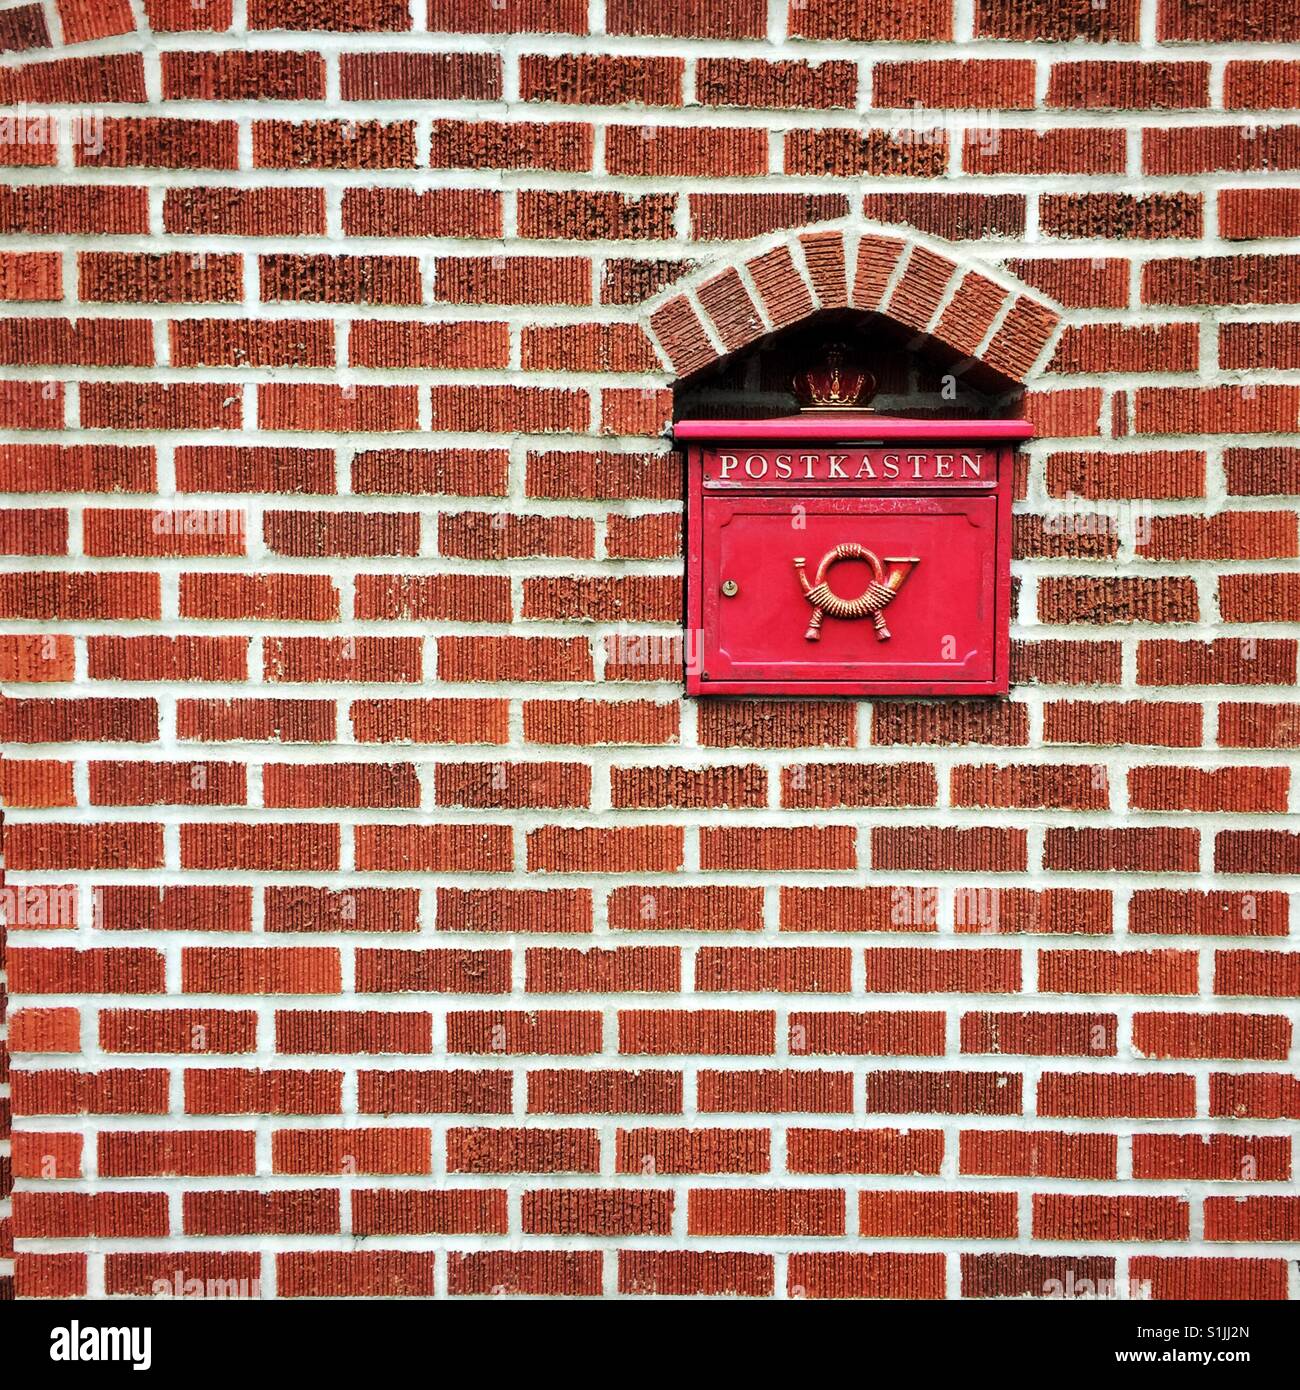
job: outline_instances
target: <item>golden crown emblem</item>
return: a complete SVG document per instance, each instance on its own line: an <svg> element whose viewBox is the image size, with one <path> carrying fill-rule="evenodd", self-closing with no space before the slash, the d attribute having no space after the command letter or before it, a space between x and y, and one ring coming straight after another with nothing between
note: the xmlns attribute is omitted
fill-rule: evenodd
<svg viewBox="0 0 1300 1390"><path fill-rule="evenodd" d="M834 343L826 346L822 363L799 371L793 378L793 390L802 410L807 412L868 411L870 399L874 396L877 384L874 376L864 368L850 364L850 352L844 344Z"/></svg>

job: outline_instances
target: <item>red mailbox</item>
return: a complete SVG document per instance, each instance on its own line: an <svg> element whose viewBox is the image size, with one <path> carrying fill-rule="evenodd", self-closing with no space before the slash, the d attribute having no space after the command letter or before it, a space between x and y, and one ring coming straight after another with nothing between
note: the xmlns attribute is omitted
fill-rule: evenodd
<svg viewBox="0 0 1300 1390"><path fill-rule="evenodd" d="M674 431L688 452L687 549L688 694L710 694L1002 694L1008 690L1011 516L1014 447L1032 432L1026 421L931 421L858 415L679 422Z"/></svg>

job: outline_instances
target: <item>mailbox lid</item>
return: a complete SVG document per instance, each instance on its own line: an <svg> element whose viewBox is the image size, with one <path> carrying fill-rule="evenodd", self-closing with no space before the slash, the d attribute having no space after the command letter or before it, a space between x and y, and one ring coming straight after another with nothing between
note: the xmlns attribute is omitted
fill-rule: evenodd
<svg viewBox="0 0 1300 1390"><path fill-rule="evenodd" d="M998 606L1007 602L998 585L999 507L995 497L749 496L726 495L702 498L698 551L693 555L691 607L702 629L700 670L689 683L695 693L841 692L933 689L958 693L1006 689L1005 652L1000 650ZM806 638L813 612L794 561L803 557L805 576L813 584L823 555L844 542L863 545L884 562L889 556L915 560L885 613L890 638L880 641L870 618L823 618L816 641ZM829 567L825 579L833 592L847 599L862 593L874 575L868 560L848 557ZM724 595L723 584L736 585L733 597Z"/></svg>

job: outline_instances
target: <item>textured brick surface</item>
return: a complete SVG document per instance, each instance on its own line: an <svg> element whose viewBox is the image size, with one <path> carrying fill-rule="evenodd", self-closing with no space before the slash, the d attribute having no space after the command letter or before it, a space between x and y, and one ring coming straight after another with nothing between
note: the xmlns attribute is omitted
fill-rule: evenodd
<svg viewBox="0 0 1300 1390"><path fill-rule="evenodd" d="M279 1298L472 1296L1014 1298L1100 1280L1161 1299L1294 1297L1297 949L1296 826L1300 293L1300 29L1285 4L1017 0L605 0L41 0L0 10L0 102L60 114L3 141L0 276L0 624L3 850L0 1297L148 1296L158 1277L246 1281ZM1005 700L681 699L682 461L666 437L673 413L756 408L787 389L788 344L824 309L863 324L891 413L1026 415L1036 433L1016 466L1011 693Z"/></svg>

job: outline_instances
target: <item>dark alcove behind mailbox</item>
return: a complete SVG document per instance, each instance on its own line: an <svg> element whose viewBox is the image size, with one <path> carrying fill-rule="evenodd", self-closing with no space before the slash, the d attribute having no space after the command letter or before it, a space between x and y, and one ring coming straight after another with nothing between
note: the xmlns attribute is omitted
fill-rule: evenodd
<svg viewBox="0 0 1300 1390"><path fill-rule="evenodd" d="M799 407L791 388L791 374L820 355L828 342L843 343L851 359L869 371L877 381L873 408L877 413L925 418L990 418L1017 413L1019 390L1012 382L957 354L933 337L921 336L881 315L841 309L821 311L784 330L769 335L678 382L674 394L674 419L773 417L798 413Z"/></svg>

